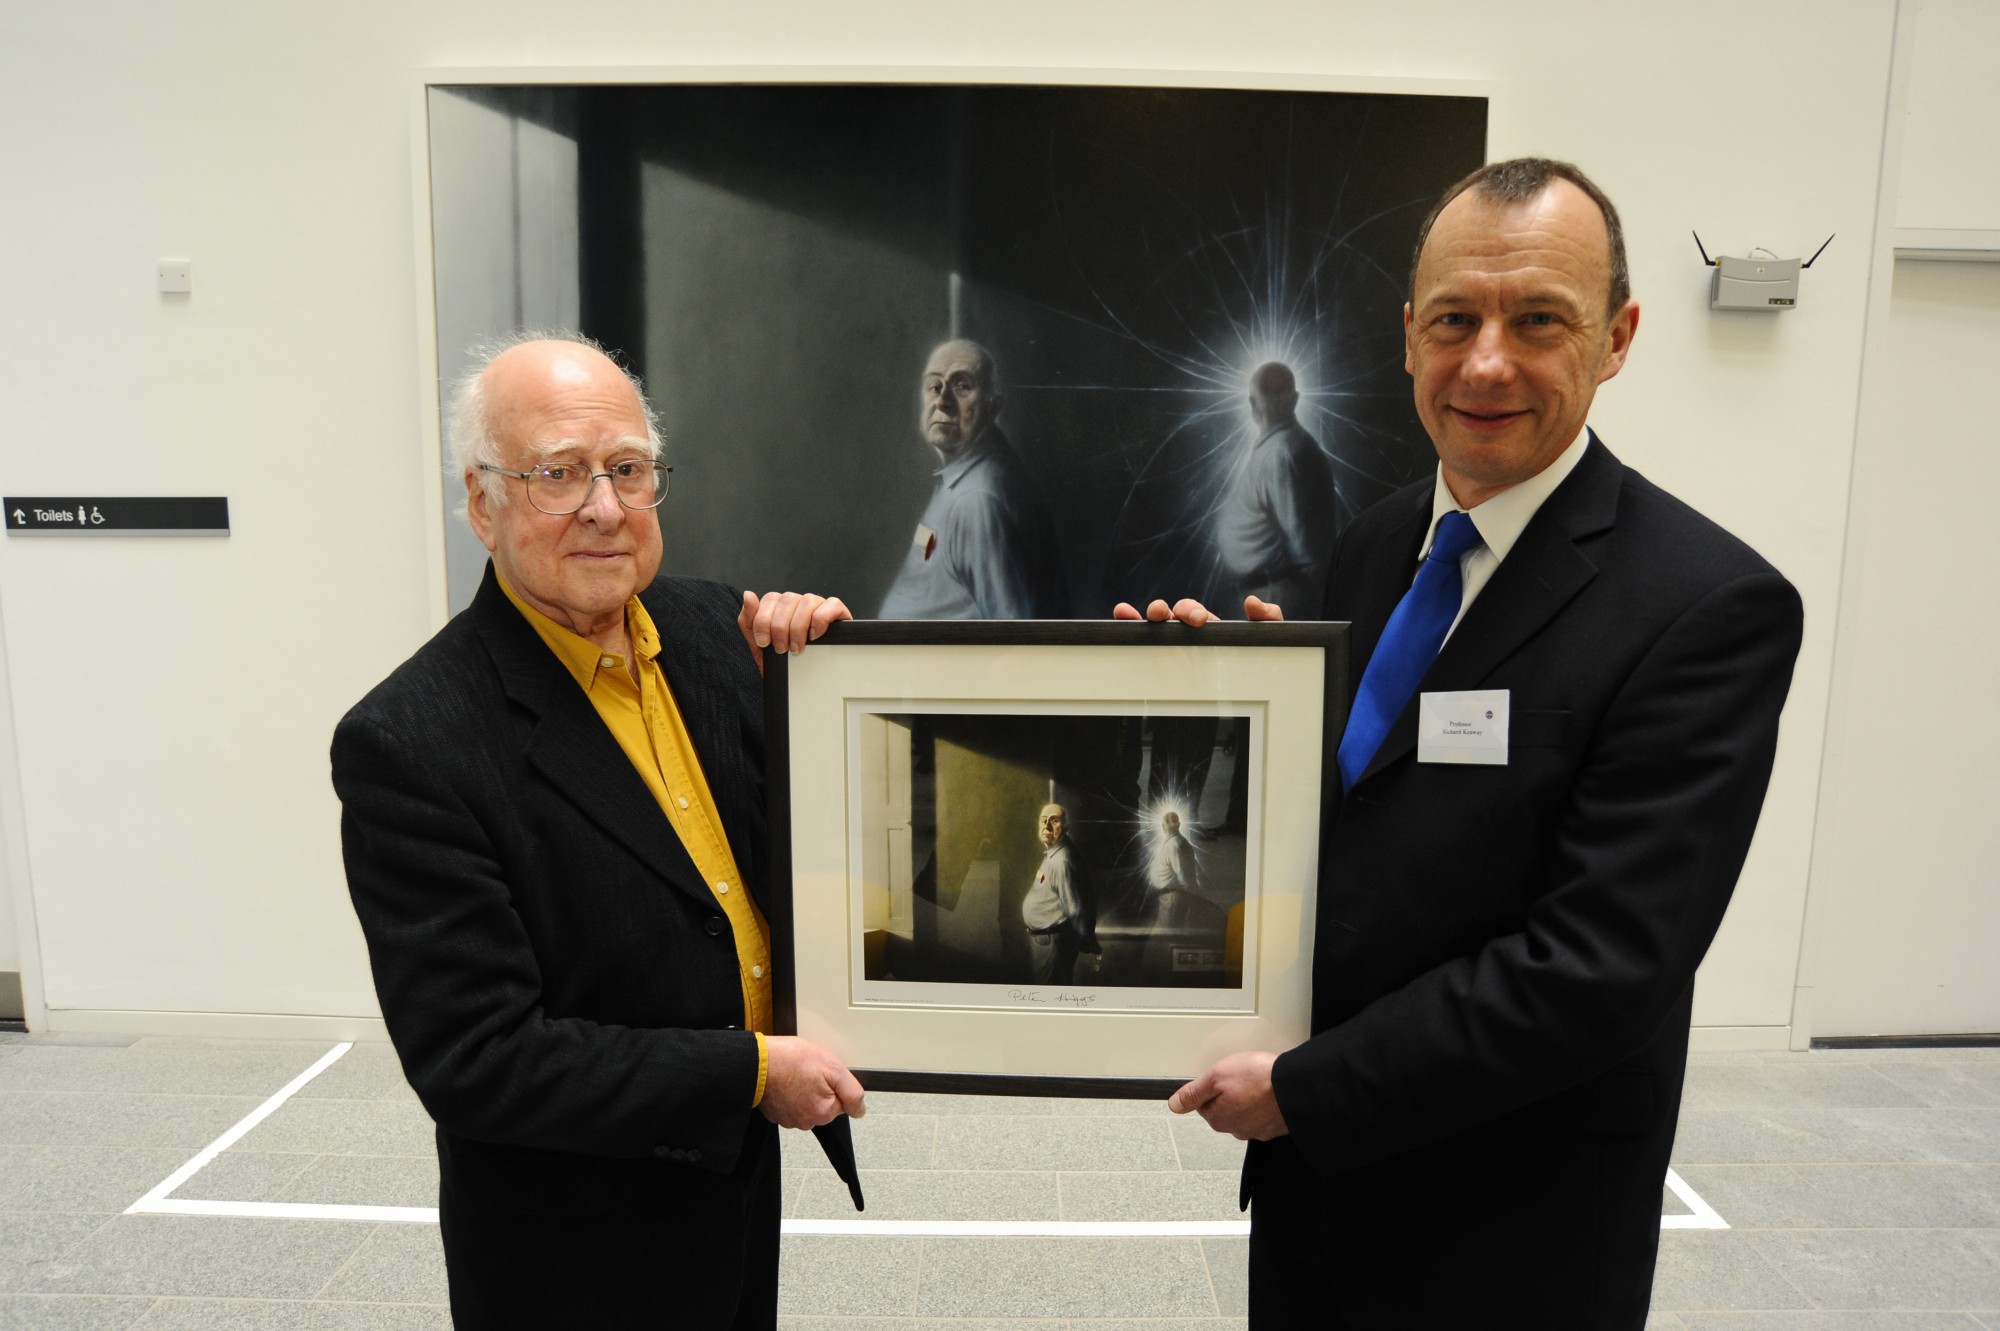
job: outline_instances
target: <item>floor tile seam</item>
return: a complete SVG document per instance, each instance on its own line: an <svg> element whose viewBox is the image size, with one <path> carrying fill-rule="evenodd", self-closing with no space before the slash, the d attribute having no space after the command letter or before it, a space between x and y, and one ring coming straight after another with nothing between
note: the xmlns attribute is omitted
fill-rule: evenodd
<svg viewBox="0 0 2000 1331"><path fill-rule="evenodd" d="M42 1291L19 1289L0 1289L0 1302L9 1299L29 1299L49 1301L82 1300L148 1300L155 1305L165 1296L143 1293L124 1294L76 1291ZM153 1310L150 1305L141 1316Z"/></svg>
<svg viewBox="0 0 2000 1331"><path fill-rule="evenodd" d="M1732 1231L1751 1234L1820 1233L1875 1233L1904 1235L1921 1233L1991 1235L2000 1236L2000 1226L1951 1226L1929 1225L1905 1226L1758 1226L1732 1225Z"/></svg>
<svg viewBox="0 0 2000 1331"><path fill-rule="evenodd" d="M45 1268L64 1261L70 1253L99 1234L115 1220L119 1218L117 1214L107 1214L91 1212L81 1214L102 1216L100 1223L61 1247L55 1254L32 1263L23 1272L24 1277L32 1275L37 1268ZM27 1214L51 1214L44 1212L28 1212Z"/></svg>
<svg viewBox="0 0 2000 1331"><path fill-rule="evenodd" d="M1968 1160L1939 1160L1928 1158L1833 1160L1818 1159L1770 1161L1714 1160L1685 1160L1677 1158L1670 1161L1671 1168L1680 1169L1689 1166L1697 1168L1720 1167L1785 1166L1795 1168L1829 1166L1874 1167L1925 1164L1990 1164L1999 1162Z"/></svg>
<svg viewBox="0 0 2000 1331"><path fill-rule="evenodd" d="M267 1097L249 1093L221 1093L210 1091L91 1090L38 1087L12 1087L0 1085L0 1095L83 1096L111 1097L222 1100L246 1100L259 1103Z"/></svg>
<svg viewBox="0 0 2000 1331"><path fill-rule="evenodd" d="M917 1240L915 1262L909 1299L909 1314L913 1319L918 1317L922 1304L922 1295L925 1263L931 1238Z"/></svg>
<svg viewBox="0 0 2000 1331"><path fill-rule="evenodd" d="M1788 1276L1762 1248L1757 1239L1759 1231L1745 1234L1745 1244L1756 1261L1785 1288L1789 1289L1799 1301L1799 1308L1793 1310L1814 1311L1825 1311L1822 1305L1797 1281ZM1720 1309L1715 1311L1746 1311L1741 1309Z"/></svg>
<svg viewBox="0 0 2000 1331"><path fill-rule="evenodd" d="M277 1304L303 1306L329 1305L345 1308L386 1308L445 1309L449 1306L446 1302L429 1303L373 1299L367 1300L328 1299L319 1297L303 1298L278 1295L162 1294L144 1294L138 1295L72 1294L65 1297L87 1297L110 1298L133 1297L152 1298L158 1303L243 1304Z"/></svg>
<svg viewBox="0 0 2000 1331"><path fill-rule="evenodd" d="M1214 1315L1221 1316L1220 1299L1215 1276L1207 1244L1199 1240L1195 1240Z"/></svg>
<svg viewBox="0 0 2000 1331"><path fill-rule="evenodd" d="M347 1271L354 1263L363 1249L367 1247L384 1226L377 1223L350 1250L322 1284L318 1287L310 1298L297 1301L310 1303L338 1301L326 1298L327 1292Z"/></svg>

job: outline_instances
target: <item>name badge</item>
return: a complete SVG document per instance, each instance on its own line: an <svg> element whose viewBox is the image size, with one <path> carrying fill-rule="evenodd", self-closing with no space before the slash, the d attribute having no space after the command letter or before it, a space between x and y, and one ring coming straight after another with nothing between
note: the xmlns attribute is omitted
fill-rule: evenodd
<svg viewBox="0 0 2000 1331"><path fill-rule="evenodd" d="M1510 694L1509 690L1476 690L1456 692L1421 693L1419 703L1417 760L1422 763L1507 765Z"/></svg>
<svg viewBox="0 0 2000 1331"><path fill-rule="evenodd" d="M920 522L915 529L911 545L921 552L922 559L928 561L934 553L937 543L937 532Z"/></svg>

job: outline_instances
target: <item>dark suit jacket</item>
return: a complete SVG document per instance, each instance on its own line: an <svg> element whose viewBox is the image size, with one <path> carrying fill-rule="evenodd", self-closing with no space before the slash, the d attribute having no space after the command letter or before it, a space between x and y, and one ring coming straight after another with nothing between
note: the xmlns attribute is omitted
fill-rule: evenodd
<svg viewBox="0 0 2000 1331"><path fill-rule="evenodd" d="M1251 1152L1245 1186L1257 1193L1257 1228L1288 1217L1335 1254L1338 1284L1315 1294L1357 1327L1522 1326L1600 1330L1644 1325L1664 1176L1680 1099L1695 971L1723 916L1758 818L1801 631L1801 602L1789 584L1750 548L1619 463L1594 437L1582 461L1543 505L1445 645L1420 691L1508 689L1512 702L1507 766L1418 764L1414 698L1361 778L1327 806L1315 943L1312 1039L1278 1058L1273 1081L1291 1136ZM1359 517L1335 547L1325 617L1352 621L1354 683L1409 582L1431 517L1431 481L1405 489Z"/></svg>
<svg viewBox="0 0 2000 1331"><path fill-rule="evenodd" d="M484 1262L481 1297L499 1309L554 1281L545 1246L589 1216L678 1215L694 1231L741 1227L750 1199L746 1157L775 1156L774 1130L751 1106L757 1071L756 1037L746 1031L733 933L662 811L575 681L500 589L490 568L473 604L350 711L336 730L332 754L350 893L368 944L383 1016L411 1084L438 1126L442 1217L456 1313L463 1319L459 1273ZM662 636L661 662L722 815L735 860L754 894L762 891L764 847L761 678L736 626L737 596L719 584L663 577L641 595ZM658 1267L643 1272L581 1271L576 1280L612 1289L629 1279L631 1300L664 1298ZM500 1215L522 1258L498 1263L473 1218ZM625 1303L610 1297L599 1325L619 1325Z"/></svg>

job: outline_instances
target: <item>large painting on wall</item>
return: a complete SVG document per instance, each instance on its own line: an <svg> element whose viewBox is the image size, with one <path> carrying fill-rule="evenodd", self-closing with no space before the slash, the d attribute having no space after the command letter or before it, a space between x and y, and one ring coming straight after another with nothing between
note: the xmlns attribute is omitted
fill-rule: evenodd
<svg viewBox="0 0 2000 1331"><path fill-rule="evenodd" d="M678 84L649 86L440 86L430 89L432 211L441 373L456 374L468 342L519 326L580 326L642 376L660 412L676 489L662 512L669 569L763 588L806 587L843 596L860 616L1101 617L1115 600L1194 592L1231 605L1246 591L1310 603L1317 563L1343 520L1432 465L1402 367L1401 310L1416 227L1441 190L1484 160L1486 105L1481 97L1147 87ZM467 602L484 552L453 522L452 604ZM956 475L953 443L988 461ZM941 426L937 396L956 395Z"/></svg>

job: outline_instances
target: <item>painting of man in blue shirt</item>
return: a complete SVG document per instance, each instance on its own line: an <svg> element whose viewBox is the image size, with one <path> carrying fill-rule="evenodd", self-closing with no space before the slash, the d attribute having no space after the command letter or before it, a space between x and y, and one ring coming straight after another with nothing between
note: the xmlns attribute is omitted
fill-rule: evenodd
<svg viewBox="0 0 2000 1331"><path fill-rule="evenodd" d="M935 488L914 532L902 566L880 609L881 619L1021 619L1066 617L1070 610L1062 562L1051 519L1035 480L996 422L1005 401L992 355L976 342L954 339L935 348L926 366L920 390L920 429L939 464Z"/></svg>

